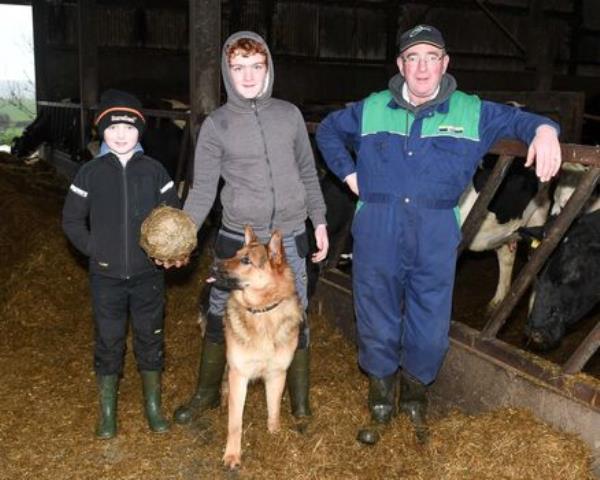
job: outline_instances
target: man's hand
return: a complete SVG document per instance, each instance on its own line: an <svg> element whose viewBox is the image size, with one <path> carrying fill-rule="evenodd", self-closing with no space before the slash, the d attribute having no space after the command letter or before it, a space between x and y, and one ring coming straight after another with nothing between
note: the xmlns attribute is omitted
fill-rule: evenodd
<svg viewBox="0 0 600 480"><path fill-rule="evenodd" d="M359 196L359 192L357 180L357 176L356 172L355 172L345 177L344 181L355 195Z"/></svg>
<svg viewBox="0 0 600 480"><path fill-rule="evenodd" d="M311 259L313 263L317 263L325 259L327 255L329 247L329 243L327 230L326 225L320 223L315 229L315 238L316 244L318 251L312 255Z"/></svg>
<svg viewBox="0 0 600 480"><path fill-rule="evenodd" d="M156 259L154 259L155 264L161 266L165 269L169 269L172 267L180 268L188 264L190 259L190 257L188 256L181 260L169 261L163 261Z"/></svg>
<svg viewBox="0 0 600 480"><path fill-rule="evenodd" d="M525 166L528 167L532 165L535 158L536 168L536 174L542 182L548 181L560 171L561 161L561 151L557 133L555 129L549 125L541 125L536 129L536 134L531 143L528 150Z"/></svg>

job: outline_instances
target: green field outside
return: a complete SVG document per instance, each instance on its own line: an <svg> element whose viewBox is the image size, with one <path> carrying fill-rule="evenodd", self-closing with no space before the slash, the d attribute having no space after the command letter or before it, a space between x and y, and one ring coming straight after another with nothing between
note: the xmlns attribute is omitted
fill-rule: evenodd
<svg viewBox="0 0 600 480"><path fill-rule="evenodd" d="M22 121L32 120L35 115L30 115L22 111L16 107L12 105L7 104L7 100L0 98L0 114L8 114L11 120L11 123ZM26 99L23 101L26 107L29 111L35 112L36 103L34 99Z"/></svg>
<svg viewBox="0 0 600 480"><path fill-rule="evenodd" d="M17 107L13 105L8 104L6 100L0 98L0 115L6 114L10 118L10 122L7 128L0 126L0 145L10 145L14 137L21 135L24 127L23 126L15 127L16 122L31 122L34 118L36 114L28 114ZM36 104L34 99L26 99L24 102L26 108L35 113Z"/></svg>

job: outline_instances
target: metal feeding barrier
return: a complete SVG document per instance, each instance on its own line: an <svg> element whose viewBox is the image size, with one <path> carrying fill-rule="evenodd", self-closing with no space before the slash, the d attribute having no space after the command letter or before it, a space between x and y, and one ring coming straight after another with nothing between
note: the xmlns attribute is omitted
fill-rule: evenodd
<svg viewBox="0 0 600 480"><path fill-rule="evenodd" d="M589 167L567 204L549 228L540 246L535 249L530 259L520 272L513 284L510 291L489 320L481 332L481 337L486 340L494 339L530 285L592 194L600 177L600 148L569 144L562 144L561 149L564 162L583 164ZM505 176L516 154L522 157L526 155L526 148L518 142L502 141L490 151L500 155L494 169L463 226L463 238L459 248L459 255L471 243L484 219L489 204ZM600 331L597 326L586 338L563 366L564 373L572 374L580 372L587 362L600 347Z"/></svg>
<svg viewBox="0 0 600 480"><path fill-rule="evenodd" d="M50 148L46 160L54 164L69 176L73 174L84 159L84 153L91 137L92 116L96 109L85 109L80 103L64 102L38 101L38 118L42 115L48 116L49 138L47 142ZM146 119L159 125L162 120L180 120L185 122L176 168L174 181L180 188L180 195L184 198L189 186L191 160L194 148L194 140L191 134L190 121L190 110L184 111L157 109L142 109ZM83 122L84 128L81 128Z"/></svg>

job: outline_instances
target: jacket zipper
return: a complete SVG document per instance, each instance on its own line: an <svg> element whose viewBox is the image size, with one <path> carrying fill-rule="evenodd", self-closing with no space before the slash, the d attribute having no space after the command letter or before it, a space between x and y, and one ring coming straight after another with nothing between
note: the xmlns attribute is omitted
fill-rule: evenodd
<svg viewBox="0 0 600 480"><path fill-rule="evenodd" d="M276 198L274 186L274 182L272 168L271 163L269 159L267 148L266 140L264 132L258 113L256 106L256 101L254 100L251 102L253 111L257 121L261 135L263 143L264 153L266 161L269 171L269 175L271 182L271 191L273 199L273 207L269 224L269 231L271 231L273 227L274 220L276 212Z"/></svg>
<svg viewBox="0 0 600 480"><path fill-rule="evenodd" d="M129 280L129 263L128 228L128 195L127 178L126 171L127 163L123 166L122 170L124 201L124 219L124 247L125 265L124 263L125 271L125 278Z"/></svg>

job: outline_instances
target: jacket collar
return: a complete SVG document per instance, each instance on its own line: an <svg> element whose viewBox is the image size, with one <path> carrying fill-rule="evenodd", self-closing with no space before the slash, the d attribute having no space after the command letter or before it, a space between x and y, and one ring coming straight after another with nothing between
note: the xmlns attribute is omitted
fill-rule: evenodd
<svg viewBox="0 0 600 480"><path fill-rule="evenodd" d="M411 105L408 101L405 100L402 94L403 88L405 81L404 77L399 72L390 79L388 86L393 98L388 105L393 108L392 101L396 106L396 108L402 108L412 112L416 117L423 111L431 111L433 108L440 113L447 113L449 105L448 100L457 87L456 81L453 76L447 73L443 75L436 97L418 106Z"/></svg>

